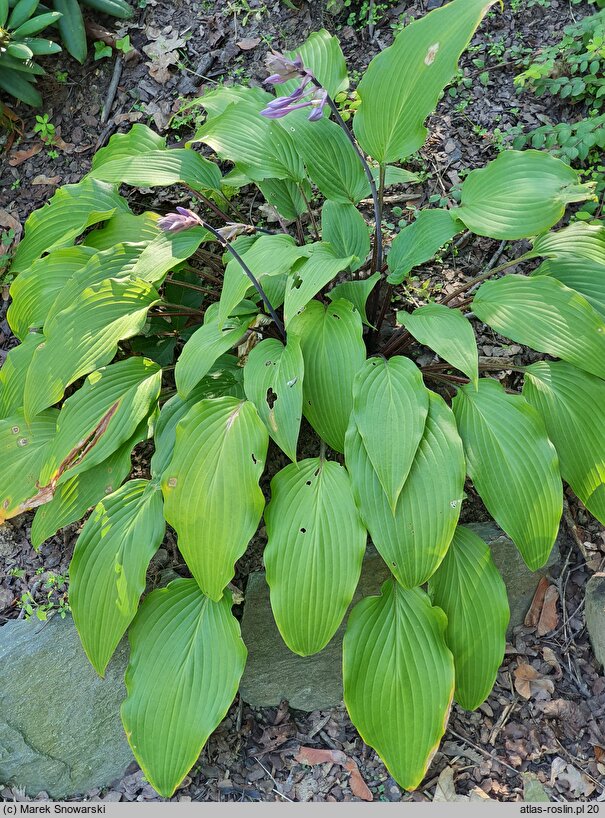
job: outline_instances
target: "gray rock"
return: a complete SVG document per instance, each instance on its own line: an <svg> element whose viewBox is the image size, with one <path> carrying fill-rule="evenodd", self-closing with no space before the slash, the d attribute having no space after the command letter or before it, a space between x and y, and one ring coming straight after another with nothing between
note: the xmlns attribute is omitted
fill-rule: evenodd
<svg viewBox="0 0 605 818"><path fill-rule="evenodd" d="M509 637L516 626L522 625L531 603L539 581L560 558L561 533L555 544L546 565L537 572L531 572L526 565L519 551L506 534L493 523L473 523L467 526L477 533L486 542L490 545L493 559L502 576L507 588L511 616L507 634Z"/></svg>
<svg viewBox="0 0 605 818"><path fill-rule="evenodd" d="M269 591L263 572L254 572L248 578L241 634L248 649L248 658L240 690L243 699L255 707L277 706L282 699L287 699L292 708L308 711L336 706L342 702L342 643L346 619L324 651L309 657L301 657L291 652L283 641L275 623L270 605ZM511 615L509 631L523 622L540 578L558 558L559 548L556 544L547 566L539 572L530 572L513 543L498 527L491 523L479 523L469 526L491 546L493 557L507 585ZM378 593L382 584L391 574L377 553L372 548L366 556L360 581L352 606L364 596Z"/></svg>
<svg viewBox="0 0 605 818"><path fill-rule="evenodd" d="M596 573L588 581L585 594L585 619L588 632L595 656L600 665L605 668L605 573Z"/></svg>
<svg viewBox="0 0 605 818"><path fill-rule="evenodd" d="M24 787L27 794L33 796L44 790L55 800L83 793L93 788L105 786L123 775L133 758L120 721L119 708L125 694L123 678L127 660L127 642L121 643L107 670L105 679L99 678L84 654L73 621L55 616L44 624L34 619L9 622L0 629L0 780L3 784Z"/></svg>

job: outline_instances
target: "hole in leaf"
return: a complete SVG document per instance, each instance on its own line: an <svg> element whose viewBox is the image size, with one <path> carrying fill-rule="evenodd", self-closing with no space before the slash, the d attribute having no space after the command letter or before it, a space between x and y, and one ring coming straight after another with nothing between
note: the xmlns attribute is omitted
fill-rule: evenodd
<svg viewBox="0 0 605 818"><path fill-rule="evenodd" d="M256 464L258 463L257 459L254 454L253 452L251 455L253 463Z"/></svg>
<svg viewBox="0 0 605 818"><path fill-rule="evenodd" d="M308 486L312 485L312 481L308 480L307 482L306 480L306 485Z"/></svg>
<svg viewBox="0 0 605 818"><path fill-rule="evenodd" d="M266 394L266 402L268 405L270 410L272 410L277 400L277 395L270 386Z"/></svg>
<svg viewBox="0 0 605 818"><path fill-rule="evenodd" d="M305 532L306 534L306 528L302 528L301 527L300 532L304 534Z"/></svg>

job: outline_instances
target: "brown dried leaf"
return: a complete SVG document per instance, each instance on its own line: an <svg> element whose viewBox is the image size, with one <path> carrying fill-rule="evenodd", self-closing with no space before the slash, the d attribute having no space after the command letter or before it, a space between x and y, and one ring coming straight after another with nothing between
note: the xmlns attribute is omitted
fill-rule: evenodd
<svg viewBox="0 0 605 818"><path fill-rule="evenodd" d="M54 186L59 184L62 178L61 176L57 176L49 177L43 174L35 176L31 183L33 185L50 185Z"/></svg>
<svg viewBox="0 0 605 818"><path fill-rule="evenodd" d="M43 146L42 144L36 144L30 148L12 153L7 163L12 167L17 167L41 151Z"/></svg>
<svg viewBox="0 0 605 818"><path fill-rule="evenodd" d="M350 772L349 785L353 795L365 801L373 801L373 794L369 789L360 772L357 764L353 759L349 759L345 765L345 769Z"/></svg>
<svg viewBox="0 0 605 818"><path fill-rule="evenodd" d="M536 589L531 605L525 618L524 623L527 627L536 627L539 621L547 588L549 587L549 583L546 577L542 577Z"/></svg>
<svg viewBox="0 0 605 818"><path fill-rule="evenodd" d="M310 766L327 763L337 764L341 766L346 766L347 762L347 757L342 751L301 746L294 759L299 763L305 764Z"/></svg>
<svg viewBox="0 0 605 818"><path fill-rule="evenodd" d="M547 698L546 694L551 695L554 691L554 684L552 680L543 676L532 666L526 663L519 663L514 672L514 686L519 695L526 699L533 697Z"/></svg>
<svg viewBox="0 0 605 818"><path fill-rule="evenodd" d="M257 47L261 42L260 38L243 38L236 43L239 48L244 51L251 50Z"/></svg>
<svg viewBox="0 0 605 818"><path fill-rule="evenodd" d="M546 589L544 597L543 604L536 630L537 636L543 636L552 631L557 627L559 620L557 609L557 602L559 598L559 592L555 586L551 585Z"/></svg>

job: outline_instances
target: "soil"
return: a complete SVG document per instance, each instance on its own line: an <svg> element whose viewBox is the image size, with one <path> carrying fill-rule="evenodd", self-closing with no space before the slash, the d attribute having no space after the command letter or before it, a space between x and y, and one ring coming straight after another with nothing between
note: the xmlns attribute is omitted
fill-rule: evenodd
<svg viewBox="0 0 605 818"><path fill-rule="evenodd" d="M290 710L286 703L276 709L252 709L237 699L227 717L209 740L197 764L173 798L182 801L346 801L369 797L357 776L339 762L338 750L354 761L374 801L452 800L463 796L518 802L535 776L554 801L605 800L605 680L590 649L583 617L583 591L589 576L605 564L605 532L571 495L565 519L573 545L549 580L559 596L553 628L539 636L536 626L516 628L491 697L473 714L454 707L447 734L421 787L413 793L401 792L374 751L362 742L343 709L303 713ZM227 2L141 0L134 21L122 30L114 19L97 19L94 39L114 40L127 30L137 53L122 63L117 95L105 122L102 113L115 67L116 56L80 66L62 55L46 63L49 74L40 84L49 119L56 127L56 145L45 146L34 131L34 112L16 105L15 131L3 134L5 152L0 157L0 218L10 217L23 224L29 213L47 201L58 185L76 182L89 170L93 154L114 132L126 130L132 122L145 122L169 137L169 144L182 143L196 130L194 118L180 108L218 82L262 82L266 47L295 48L310 32L323 26L339 34L351 72L362 72L370 58L391 43L396 25L440 5L439 0L387 3L372 35L352 5L333 18L319 2L304 3L296 10L281 2L231 0ZM533 128L545 119L577 119L577 111L516 91L513 82L522 55L556 42L564 25L594 10L586 1L575 5L562 0L528 0L516 10L491 11L461 63L463 77L473 80L468 90L459 84L446 94L429 123L430 138L410 166L426 175L422 188L397 188L385 211L393 226L435 195L446 197L468 170L493 158L513 127ZM29 542L30 514L9 522L11 545L0 556L5 571L0 582L0 624L24 613L18 602L27 592L39 603L47 602L47 572L65 576L79 525L70 526L35 552ZM427 265L405 295L422 303L423 285L452 291L459 279L512 256L519 247L502 247L498 241L467 238L437 266ZM85 794L90 800L161 801L134 763L127 775L110 788ZM529 361L535 354L514 344L503 350L491 329L478 327L480 355L504 354L517 364ZM244 590L247 573L260 568L266 532L261 528L238 568L235 583ZM185 573L171 532L153 564L151 584L161 581L160 571L168 564ZM172 207L162 190L133 195L134 206L166 211ZM0 361L15 341L5 320L7 301L0 300ZM486 519L487 513L471 488L464 519ZM301 747L323 748L322 764L302 764ZM61 583L50 591L55 607L65 600L66 586ZM6 787L0 797L27 801L21 793ZM511 371L500 374L506 385L514 388L517 376ZM284 465L274 447L270 473ZM305 438L311 456L316 454L314 437ZM139 450L140 469L145 470L144 450Z"/></svg>

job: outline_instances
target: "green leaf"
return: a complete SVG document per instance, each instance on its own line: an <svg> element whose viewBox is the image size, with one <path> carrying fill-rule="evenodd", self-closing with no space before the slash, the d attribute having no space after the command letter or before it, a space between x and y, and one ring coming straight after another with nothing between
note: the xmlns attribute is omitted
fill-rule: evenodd
<svg viewBox="0 0 605 818"><path fill-rule="evenodd" d="M394 513L398 499L413 462L415 454L423 434L429 406L429 393L425 387L419 368L410 360L400 355L387 360L373 356L367 360L358 372L353 385L353 418L373 468L387 497L390 508Z"/></svg>
<svg viewBox="0 0 605 818"><path fill-rule="evenodd" d="M151 151L166 150L166 139L153 131L145 125L140 123L134 123L127 133L117 133L111 136L107 145L96 152L92 161L92 168L95 170L111 161L146 154Z"/></svg>
<svg viewBox="0 0 605 818"><path fill-rule="evenodd" d="M513 240L535 235L551 227L562 218L567 204L588 199L592 194L592 187L588 184L579 184L578 173L563 162L547 153L534 150L520 151L508 150L499 154L497 158L482 168L471 171L463 182L461 190L461 205L454 212L471 231L479 235L500 239Z"/></svg>
<svg viewBox="0 0 605 818"><path fill-rule="evenodd" d="M444 360L468 376L476 387L478 378L478 355L474 332L471 324L460 311L441 304L430 304L417 309L411 314L401 311L397 312L397 319L418 342L432 349Z"/></svg>
<svg viewBox="0 0 605 818"><path fill-rule="evenodd" d="M348 475L340 464L319 458L311 458L288 466L277 473L271 482L271 500L265 512L268 543L263 555L270 589L271 604L277 625L284 640L291 650L303 657L322 650L337 630L353 597L360 575L367 534L361 522L355 505Z"/></svg>
<svg viewBox="0 0 605 818"><path fill-rule="evenodd" d="M0 461L2 465L0 472L0 523L25 511L30 507L28 500L37 494L37 479L51 441L54 436L58 412L52 408L36 416L29 424L20 410L0 421Z"/></svg>
<svg viewBox="0 0 605 818"><path fill-rule="evenodd" d="M224 717L236 694L248 654L241 639L239 625L230 612L231 602L227 594L220 602L214 602L203 595L194 580L182 579L170 583L166 588L154 591L145 599L129 632L131 647L130 661L126 674L127 698L122 706L122 719L130 746L147 779L162 796L170 797L197 759L207 739Z"/></svg>
<svg viewBox="0 0 605 818"><path fill-rule="evenodd" d="M545 260L531 275L548 275L556 279L566 286L584 296L590 305L605 319L605 264L579 257L571 256L562 256L555 259Z"/></svg>
<svg viewBox="0 0 605 818"><path fill-rule="evenodd" d="M304 362L303 403L303 413L317 433L336 451L343 452L345 435L353 403L352 390L354 377L363 364L366 354L362 336L363 328L360 315L350 302L340 299L327 306L317 301L310 301L302 312L292 320L288 335L299 335Z"/></svg>
<svg viewBox="0 0 605 818"><path fill-rule="evenodd" d="M492 379L480 378L477 391L470 385L461 388L454 399L453 408L464 445L467 460L468 474L491 515L517 546L530 570L535 571L546 563L557 535L562 511L562 488L556 452L548 437L539 414L521 395L508 395L498 382Z"/></svg>
<svg viewBox="0 0 605 818"><path fill-rule="evenodd" d="M7 317L14 334L23 341L30 329L42 327L56 297L63 287L72 276L84 268L96 251L92 248L77 246L54 250L33 262L31 266L19 274L12 283L10 291L12 302L8 310Z"/></svg>
<svg viewBox="0 0 605 818"><path fill-rule="evenodd" d="M45 341L38 345L27 373L24 396L24 407L28 419L60 400L66 388L77 379L106 364L114 357L119 341L137 334L145 323L147 311L159 298L154 288L142 281L123 281L108 279L84 290L74 303L57 314L47 329Z"/></svg>
<svg viewBox="0 0 605 818"><path fill-rule="evenodd" d="M115 452L93 469L74 476L59 485L50 501L37 508L31 529L31 544L37 549L60 529L82 518L85 513L105 497L118 489L131 470L131 454L135 445L149 436L149 423L145 420L139 426L132 437Z"/></svg>
<svg viewBox="0 0 605 818"><path fill-rule="evenodd" d="M246 252L240 254L243 260L262 286L264 278L289 272L296 261L307 254L307 249L298 247L291 236L282 234L275 235L261 235ZM230 255L225 271L218 315L219 325L223 325L226 320L233 310L242 300L253 285L237 259Z"/></svg>
<svg viewBox="0 0 605 818"><path fill-rule="evenodd" d="M563 361L556 362L540 361L527 368L523 391L524 397L539 413L558 454L562 476L591 513L605 525L605 440L603 436L605 425L605 382Z"/></svg>
<svg viewBox="0 0 605 818"><path fill-rule="evenodd" d="M360 160L341 127L327 117L315 122L308 121L307 112L303 110L290 113L282 125L291 135L297 150L304 161L311 179L326 198L339 203L356 203L370 194L370 187Z"/></svg>
<svg viewBox="0 0 605 818"><path fill-rule="evenodd" d="M88 227L99 222L109 220L117 211L129 212L128 203L116 191L114 186L94 179L86 178L77 184L64 186L55 193L48 203L30 215L25 224L25 236L18 246L11 264L11 273L24 271L43 253L47 253L56 248L68 246Z"/></svg>
<svg viewBox="0 0 605 818"><path fill-rule="evenodd" d="M267 179L256 183L267 202L272 205L283 218L290 221L294 221L299 216L303 214L306 210L306 203L298 185L290 179Z"/></svg>
<svg viewBox="0 0 605 818"><path fill-rule="evenodd" d="M342 282L334 287L326 294L331 301L335 301L339 299L346 299L351 302L360 314L362 318L363 323L370 326L366 313L366 305L367 299L381 277L380 273L377 272L366 279Z"/></svg>
<svg viewBox="0 0 605 818"><path fill-rule="evenodd" d="M413 268L433 258L443 245L465 227L456 217L456 211L438 209L421 210L413 222L402 229L394 238L387 258L387 262L390 273L387 280L392 284L400 284Z"/></svg>
<svg viewBox="0 0 605 818"><path fill-rule="evenodd" d="M498 280L485 282L478 291L473 301L473 311L477 317L502 334L517 342L565 360L597 376L605 377L605 321L583 296L549 276L534 276L508 275Z"/></svg>
<svg viewBox="0 0 605 818"><path fill-rule="evenodd" d="M377 549L402 587L411 588L422 585L436 570L449 546L457 524L464 494L465 466L463 450L452 412L438 395L429 391L429 411L424 428L424 433L417 450L407 479L399 496L394 514L380 483L352 416L345 443L345 458L362 518Z"/></svg>
<svg viewBox="0 0 605 818"><path fill-rule="evenodd" d="M210 119L196 134L196 140L201 141L210 146L222 160L236 163L247 177L255 181L262 181L266 179L290 179L300 183L305 177L303 162L289 133L276 121L268 119L260 115L261 105L243 102L229 106L221 114Z"/></svg>
<svg viewBox="0 0 605 818"><path fill-rule="evenodd" d="M602 223L590 225L582 222L576 222L555 232L549 232L537 237L533 244L532 255L558 259L564 257L580 258L605 265L605 227Z"/></svg>
<svg viewBox="0 0 605 818"><path fill-rule="evenodd" d="M506 587L492 559L490 550L483 540L468 528L458 527L442 563L429 581L429 593L434 604L445 612L448 622L445 639L454 657L456 687L454 697L457 703L466 710L474 710L486 699L493 688L506 646L506 632L510 616Z"/></svg>
<svg viewBox="0 0 605 818"><path fill-rule="evenodd" d="M172 148L164 150L150 150L140 155L130 155L104 162L94 167L88 176L105 181L143 187L166 186L181 183L185 184L197 191L219 190L221 182L221 173L217 165L203 157L190 148Z"/></svg>
<svg viewBox="0 0 605 818"><path fill-rule="evenodd" d="M295 50L288 53L289 59L294 59L298 54L302 57L304 68L309 68L332 97L349 87L349 83L345 61L340 44L339 39L324 29L320 29L309 36L306 41ZM296 88L299 83L296 79L278 87L287 94Z"/></svg>
<svg viewBox="0 0 605 818"><path fill-rule="evenodd" d="M264 465L268 444L268 434L252 403L227 397L210 400L204 400L194 406L177 426L174 454L162 477L166 519L177 531L179 549L203 592L216 601L220 599L225 587L234 575L234 563L244 552L259 523L265 501L258 484Z"/></svg>
<svg viewBox="0 0 605 818"><path fill-rule="evenodd" d="M495 0L456 0L407 25L397 36L392 46L381 51L371 62L358 86L361 102L354 119L355 134L364 151L381 163L396 162L409 156L420 148L426 139L427 131L423 123L436 106L441 92L456 71L458 60L483 17Z"/></svg>
<svg viewBox="0 0 605 818"><path fill-rule="evenodd" d="M365 743L376 750L397 782L405 789L415 789L421 782L446 728L454 690L454 669L453 658L444 640L447 619L438 607L432 607L428 595L418 588L405 590L389 579L382 587L381 596L366 597L354 608L348 620L343 647L344 700L350 717Z"/></svg>
<svg viewBox="0 0 605 818"><path fill-rule="evenodd" d="M167 272L171 270L194 254L202 242L208 239L212 235L202 227L198 226L176 234L162 233L158 235L143 248L132 270L132 276L155 285L161 284Z"/></svg>
<svg viewBox="0 0 605 818"><path fill-rule="evenodd" d="M151 412L160 394L162 372L158 365L145 358L132 357L102 368L89 375L83 386L65 401L58 416L56 437L49 449L39 480L41 486L55 485L101 463L131 437L139 425Z"/></svg>
<svg viewBox="0 0 605 818"><path fill-rule="evenodd" d="M259 112L272 98L272 95L259 86L249 87L241 85L218 85L192 102L190 108L198 104L206 110L209 116L215 117L223 113L228 106L241 103L246 103L251 107L256 107ZM187 110L187 107L180 110Z"/></svg>
<svg viewBox="0 0 605 818"><path fill-rule="evenodd" d="M0 370L0 419L6 418L18 410L23 406L23 399L26 373L37 347L43 340L43 335L33 332L24 337L23 342L9 351Z"/></svg>
<svg viewBox="0 0 605 818"><path fill-rule="evenodd" d="M83 245L98 250L108 250L120 243L149 242L161 235L161 231L157 226L158 214L147 211L139 215L128 213L121 213L108 220L103 226L92 231L84 238Z"/></svg>
<svg viewBox="0 0 605 818"><path fill-rule="evenodd" d="M103 677L107 665L117 646L137 612L140 597L145 588L148 564L165 536L165 524L162 512L162 495L148 480L130 480L115 492L99 502L80 533L70 565L70 602L76 626L85 652L94 668Z"/></svg>
<svg viewBox="0 0 605 818"><path fill-rule="evenodd" d="M289 277L286 287L284 303L284 320L287 327L294 316L325 286L335 278L337 274L347 268L355 258L351 255L343 258L337 256L330 244L323 242L308 246L309 256L296 265Z"/></svg>
<svg viewBox="0 0 605 818"><path fill-rule="evenodd" d="M176 439L176 427L194 405L205 399L221 397L228 395L241 399L245 398L242 382L243 371L238 365L237 360L234 356L224 355L217 360L209 373L188 395L186 399L177 394L164 404L154 431L155 452L151 460L151 472L154 477L161 477L171 460Z"/></svg>
<svg viewBox="0 0 605 818"><path fill-rule="evenodd" d="M296 461L296 450L302 414L304 362L299 339L291 334L285 347L278 339L267 338L254 347L250 353L244 369L244 388L248 399L254 404L270 435L292 461Z"/></svg>
<svg viewBox="0 0 605 818"><path fill-rule="evenodd" d="M322 210L322 236L323 240L330 243L336 255L343 257L353 254L356 258L350 265L350 269L355 271L363 264L370 251L370 240L368 227L363 216L353 204L325 201Z"/></svg>
<svg viewBox="0 0 605 818"><path fill-rule="evenodd" d="M217 359L228 350L235 346L243 336L255 317L251 315L236 316L226 321L222 329L218 322L218 304L212 304L206 312L204 325L193 333L183 348L175 369L175 378L178 392L182 398L186 398L192 390L208 373Z"/></svg>

